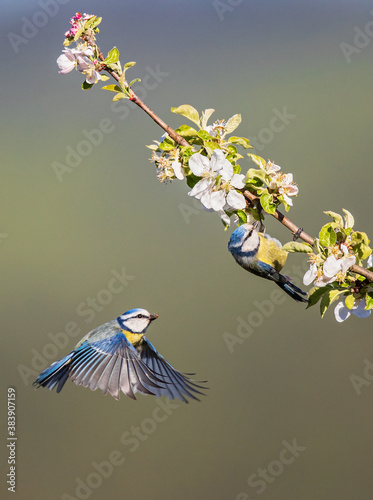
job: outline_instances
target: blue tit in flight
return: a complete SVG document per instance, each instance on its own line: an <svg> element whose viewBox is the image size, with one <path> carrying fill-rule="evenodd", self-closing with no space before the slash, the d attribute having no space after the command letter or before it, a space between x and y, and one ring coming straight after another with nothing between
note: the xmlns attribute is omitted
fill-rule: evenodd
<svg viewBox="0 0 373 500"><path fill-rule="evenodd" d="M258 224L254 222L254 224L247 223L240 226L232 233L228 245L228 249L231 253L238 264L248 271L256 275L273 281L291 297L298 302L308 302L307 298L301 297L308 295L292 283L290 278L279 273L285 264L287 257L287 252L283 250L280 242L276 239L258 232L257 228Z"/></svg>
<svg viewBox="0 0 373 500"><path fill-rule="evenodd" d="M187 397L198 400L197 394L203 394L198 389L204 389L187 376L193 374L184 374L174 369L157 351L145 336L148 327L152 321L158 318L158 314L150 314L146 309L136 308L128 311L117 318L102 325L88 333L76 346L71 353L53 364L39 375L33 385L37 387L46 387L50 390L57 389L58 394L69 377L75 384L95 390L98 388L118 400L121 391L132 399L136 399L135 393L149 394L158 397L164 395L171 399L179 399L187 403Z"/></svg>

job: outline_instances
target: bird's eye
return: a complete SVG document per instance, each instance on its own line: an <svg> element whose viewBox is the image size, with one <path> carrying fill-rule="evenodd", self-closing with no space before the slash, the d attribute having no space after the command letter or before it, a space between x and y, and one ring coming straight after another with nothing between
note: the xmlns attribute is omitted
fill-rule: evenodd
<svg viewBox="0 0 373 500"><path fill-rule="evenodd" d="M141 319L142 317L143 319L143 315L142 314L138 314L137 317Z"/></svg>

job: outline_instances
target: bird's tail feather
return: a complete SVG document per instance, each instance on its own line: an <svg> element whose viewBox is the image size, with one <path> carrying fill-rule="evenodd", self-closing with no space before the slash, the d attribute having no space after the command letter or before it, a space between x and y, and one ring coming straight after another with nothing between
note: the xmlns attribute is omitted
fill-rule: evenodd
<svg viewBox="0 0 373 500"><path fill-rule="evenodd" d="M308 302L308 299L307 299L301 296L307 296L307 293L302 290L291 282L290 280L286 280L285 282L277 281L276 280L277 285L281 288L291 297L295 300L299 302Z"/></svg>
<svg viewBox="0 0 373 500"><path fill-rule="evenodd" d="M57 385L57 394L61 391L69 375L69 370L73 352L56 362L55 362L41 373L33 384L37 388L42 387L46 387L50 390L53 390Z"/></svg>

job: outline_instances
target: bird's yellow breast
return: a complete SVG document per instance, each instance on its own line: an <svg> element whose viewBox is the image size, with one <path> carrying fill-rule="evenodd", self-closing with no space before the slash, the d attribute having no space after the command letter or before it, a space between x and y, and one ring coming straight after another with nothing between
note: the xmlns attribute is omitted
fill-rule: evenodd
<svg viewBox="0 0 373 500"><path fill-rule="evenodd" d="M260 239L260 243L257 256L259 260L270 265L274 267L277 272L280 272L284 266L286 262L287 256L287 252L283 250L273 241L266 238L259 234Z"/></svg>
<svg viewBox="0 0 373 500"><path fill-rule="evenodd" d="M144 333L136 334L138 333L132 333L126 330L121 330L128 340L133 346L136 346L141 343L144 335Z"/></svg>

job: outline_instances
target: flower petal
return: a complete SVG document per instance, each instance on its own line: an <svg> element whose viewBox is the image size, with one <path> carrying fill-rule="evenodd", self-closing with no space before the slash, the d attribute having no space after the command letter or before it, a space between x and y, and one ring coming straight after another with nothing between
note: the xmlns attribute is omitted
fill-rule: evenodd
<svg viewBox="0 0 373 500"><path fill-rule="evenodd" d="M229 181L232 179L233 175L233 167L231 163L227 160L223 160L225 161L220 163L221 167L219 171L218 172L219 175L221 175L223 180L225 181Z"/></svg>
<svg viewBox="0 0 373 500"><path fill-rule="evenodd" d="M283 193L282 194L282 195L284 199L284 200L289 206L293 206L293 203L291 199L287 194ZM281 187L279 191L281 192Z"/></svg>
<svg viewBox="0 0 373 500"><path fill-rule="evenodd" d="M312 264L311 263L310 268L305 274L303 278L303 284L307 286L311 284L314 280L316 278L317 272L316 274L317 268L316 264Z"/></svg>
<svg viewBox="0 0 373 500"><path fill-rule="evenodd" d="M232 177L231 181L231 185L236 188L240 189L244 188L245 184L244 180L245 178L246 177L242 174L234 174Z"/></svg>
<svg viewBox="0 0 373 500"><path fill-rule="evenodd" d="M337 322L342 322L346 320L351 314L350 310L346 307L345 306L343 301L339 301L334 310L335 320L336 318Z"/></svg>
<svg viewBox="0 0 373 500"><path fill-rule="evenodd" d="M211 210L212 208L212 203L211 199L212 195L212 191L210 190L208 191L206 191L201 195L200 200L206 210Z"/></svg>
<svg viewBox="0 0 373 500"><path fill-rule="evenodd" d="M225 163L226 162L230 163L225 159L225 155L223 151L220 149L215 149L211 157L211 167L210 167L212 171L216 172L223 168L223 167Z"/></svg>
<svg viewBox="0 0 373 500"><path fill-rule="evenodd" d="M343 273L347 273L346 272L351 266L355 265L356 261L356 257L355 255L351 255L348 257L340 259L340 266Z"/></svg>
<svg viewBox="0 0 373 500"><path fill-rule="evenodd" d="M371 267L373 267L373 253L368 257L367 262L366 264L368 268Z"/></svg>
<svg viewBox="0 0 373 500"><path fill-rule="evenodd" d="M188 194L189 196L193 196L197 198L198 199L200 199L203 194L211 189L212 185L211 181L208 179L201 179L192 189Z"/></svg>
<svg viewBox="0 0 373 500"><path fill-rule="evenodd" d="M208 172L210 169L210 162L207 157L202 155L199 153L194 153L189 160L189 167L195 176L202 177L203 173Z"/></svg>
<svg viewBox="0 0 373 500"><path fill-rule="evenodd" d="M329 278L324 275L316 279L315 283L314 283L316 287L323 287L330 283L334 282L336 280L336 276L332 277Z"/></svg>
<svg viewBox="0 0 373 500"><path fill-rule="evenodd" d="M219 213L220 217L227 226L230 226L230 217L226 214L224 210L221 210Z"/></svg>
<svg viewBox="0 0 373 500"><path fill-rule="evenodd" d="M76 61L75 57L71 52L71 50L60 55L57 60L57 64L60 69L59 73L62 74L66 74L70 72L74 69L76 65Z"/></svg>
<svg viewBox="0 0 373 500"><path fill-rule="evenodd" d="M324 275L328 278L330 278L336 275L341 269L341 263L340 261L336 259L334 255L330 255L326 260L323 265L323 269Z"/></svg>
<svg viewBox="0 0 373 500"><path fill-rule="evenodd" d="M233 208L237 210L243 210L246 206L246 201L242 193L237 192L237 191L233 189L229 191L229 192L226 200L229 205Z"/></svg>
<svg viewBox="0 0 373 500"><path fill-rule="evenodd" d="M211 193L211 207L214 211L218 211L222 210L225 205L226 201L225 199L225 195L224 191L220 190L219 191L215 191Z"/></svg>
<svg viewBox="0 0 373 500"><path fill-rule="evenodd" d="M88 73L86 77L86 82L90 84L93 84L97 83L98 80L101 80L101 76L100 73L94 70L93 70L89 72Z"/></svg>
<svg viewBox="0 0 373 500"><path fill-rule="evenodd" d="M365 309L366 303L365 298L358 300L358 304L353 307L351 311L353 314L360 318L366 318L370 316L371 312L371 310L367 310Z"/></svg>
<svg viewBox="0 0 373 500"><path fill-rule="evenodd" d="M184 172L180 162L176 160L173 162L172 162L171 166L177 179L182 180L184 179Z"/></svg>

